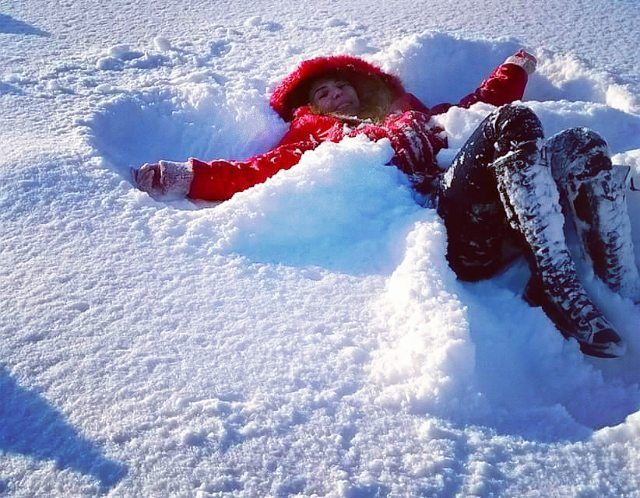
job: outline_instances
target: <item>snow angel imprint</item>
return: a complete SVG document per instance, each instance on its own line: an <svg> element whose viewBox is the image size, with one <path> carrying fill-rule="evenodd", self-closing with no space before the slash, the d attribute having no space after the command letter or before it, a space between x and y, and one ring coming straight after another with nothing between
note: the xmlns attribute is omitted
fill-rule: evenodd
<svg viewBox="0 0 640 498"><path fill-rule="evenodd" d="M479 87L455 104L445 103L429 108L405 90L400 79L361 59L349 56L321 57L305 61L278 85L271 98L271 106L291 127L274 149L244 161L190 159L186 162L163 161L144 165L133 173L137 187L157 198L186 197L220 202L298 163L303 153L326 141L338 142L345 137L364 134L372 140L389 139L395 153L390 162L408 175L415 190L433 201L445 223L448 235L447 260L459 279L471 281L492 277L520 254L526 256L532 273L522 297L530 304L541 307L564 336L576 338L585 354L603 357L618 357L625 353L625 343L593 302L579 280L562 231L566 216L574 220L596 275L614 291L636 300L640 297L640 279L634 259L625 195L627 169L612 166L605 141L594 132L583 128L569 129L545 140L540 120L529 108L511 103L522 98L529 76L536 68L536 58L521 50L495 69ZM498 106L478 127L444 174L436 163L436 154L448 145L446 132L431 119L454 105L467 108L478 101Z"/></svg>

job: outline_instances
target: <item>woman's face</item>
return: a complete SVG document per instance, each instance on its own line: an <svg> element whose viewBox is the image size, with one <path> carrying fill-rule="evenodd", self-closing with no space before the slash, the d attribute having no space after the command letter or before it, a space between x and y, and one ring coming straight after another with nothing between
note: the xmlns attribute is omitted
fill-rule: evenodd
<svg viewBox="0 0 640 498"><path fill-rule="evenodd" d="M356 114L360 107L360 102L355 88L348 82L344 80L331 78L325 78L316 81L312 86L310 92L310 102L316 109L322 113L326 113L337 112L343 114Z"/></svg>

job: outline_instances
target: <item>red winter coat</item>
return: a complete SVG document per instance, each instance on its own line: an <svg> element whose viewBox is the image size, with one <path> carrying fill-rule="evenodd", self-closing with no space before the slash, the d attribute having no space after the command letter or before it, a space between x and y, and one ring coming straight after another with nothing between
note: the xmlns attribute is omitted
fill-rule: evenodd
<svg viewBox="0 0 640 498"><path fill-rule="evenodd" d="M305 61L276 88L271 99L271 105L282 118L291 122L289 130L274 149L243 161L216 160L208 162L190 158L194 176L188 196L192 198L219 201L228 199L234 194L261 183L281 170L297 165L304 152L315 148L324 141L339 142L343 137L364 134L373 140L388 138L396 154L390 162L409 175L416 189L426 194L432 189L433 181L440 173L435 161L436 154L448 145L445 132L432 121L431 116L444 112L453 105L441 104L429 109L410 93L406 92L399 79L360 59L349 56L330 56ZM380 123L352 119L345 120L334 116L314 114L305 103L308 89L314 79L335 76L347 79L356 89L361 101L366 101L367 89L373 82L384 85L393 98L392 112ZM465 108L480 101L498 106L521 99L527 82L526 70L515 64L502 64L472 93L463 98L457 105Z"/></svg>

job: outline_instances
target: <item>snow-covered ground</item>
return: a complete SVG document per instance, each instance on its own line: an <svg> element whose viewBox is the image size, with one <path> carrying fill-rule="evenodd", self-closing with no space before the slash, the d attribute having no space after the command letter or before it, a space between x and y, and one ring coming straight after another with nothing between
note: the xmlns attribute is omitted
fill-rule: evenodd
<svg viewBox="0 0 640 498"><path fill-rule="evenodd" d="M610 361L583 357L575 342L565 342L540 309L528 307L519 297L528 273L522 261L492 280L471 284L458 282L444 259L446 231L434 211L417 206L402 174L385 164L392 154L388 143L349 139L307 153L299 165L224 203L156 202L130 185L128 167L159 159L246 157L274 145L287 127L267 106L273 86L301 60L317 55L347 52L364 57L399 75L410 90L430 105L467 94L498 63L522 45L538 55L540 63L525 96L550 134L570 126L590 126L606 137L618 164L627 164L640 179L640 5L634 0L458 1L437 0L417 9L414 2L304 2L261 0L250 5L241 2L112 0L0 1L0 496L221 496L329 495L334 496L640 496L640 307L611 293L583 266L585 285L630 344L626 358ZM453 109L441 117L455 150L491 108L482 103L469 110ZM628 195L638 259L640 255L640 193Z"/></svg>

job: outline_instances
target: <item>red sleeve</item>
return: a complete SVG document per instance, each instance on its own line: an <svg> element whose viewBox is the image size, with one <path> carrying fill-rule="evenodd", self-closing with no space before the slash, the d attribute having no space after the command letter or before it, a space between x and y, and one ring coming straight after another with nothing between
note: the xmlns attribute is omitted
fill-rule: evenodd
<svg viewBox="0 0 640 498"><path fill-rule="evenodd" d="M460 100L457 106L467 108L478 102L483 102L497 106L507 104L517 100L521 100L528 80L528 76L525 70L516 64L507 63L499 66L494 70L488 78L484 80L474 92L466 96ZM445 103L431 108L431 114L439 114L445 112L454 105Z"/></svg>
<svg viewBox="0 0 640 498"><path fill-rule="evenodd" d="M194 199L218 201L226 200L236 193L263 182L281 170L288 169L297 164L305 151L314 149L322 142L327 140L338 141L343 135L341 122L337 118L313 114L308 107L304 106L295 111L293 120L288 131L272 151L252 157L245 161L216 160L208 162L204 162L197 159L190 159L194 176L188 196Z"/></svg>
<svg viewBox="0 0 640 498"><path fill-rule="evenodd" d="M204 162L194 158L190 159L193 170L193 178L188 196L193 199L198 199L214 201L221 201L229 199L235 194L263 182L281 170L288 169L298 163L303 153L316 147L319 142L311 141L286 144L279 146L267 153L255 156L245 161L216 160L208 162Z"/></svg>

